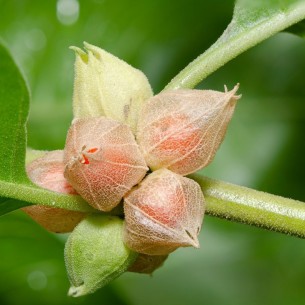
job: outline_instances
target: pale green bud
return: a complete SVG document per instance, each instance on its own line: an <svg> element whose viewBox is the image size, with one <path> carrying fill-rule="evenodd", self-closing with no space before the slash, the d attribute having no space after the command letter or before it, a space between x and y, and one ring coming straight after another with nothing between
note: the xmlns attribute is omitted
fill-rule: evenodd
<svg viewBox="0 0 305 305"><path fill-rule="evenodd" d="M70 47L76 51L75 74L73 101L73 110L75 118L82 118L104 116L111 118L126 124L135 132L138 118L138 112L145 101L152 96L152 90L146 76L139 70L134 68L125 62L105 51L88 43L84 43L87 53L76 47Z"/></svg>
<svg viewBox="0 0 305 305"><path fill-rule="evenodd" d="M136 258L137 254L128 249L124 244L122 238L122 234L123 220L114 216L99 215L95 214L88 217L81 222L70 235L65 246L65 262L71 286L68 295L76 297L92 293L104 286L123 273L132 265Z"/></svg>

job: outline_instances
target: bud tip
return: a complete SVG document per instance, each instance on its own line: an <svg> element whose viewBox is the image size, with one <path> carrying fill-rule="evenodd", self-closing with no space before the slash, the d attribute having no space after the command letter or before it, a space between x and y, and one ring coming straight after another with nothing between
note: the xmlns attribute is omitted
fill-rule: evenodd
<svg viewBox="0 0 305 305"><path fill-rule="evenodd" d="M68 296L74 297L78 297L87 294L85 293L84 292L84 285L82 285L77 287L71 286L68 292Z"/></svg>
<svg viewBox="0 0 305 305"><path fill-rule="evenodd" d="M194 247L195 248L199 249L200 247L200 245L197 234L192 234L187 230L185 230L186 234L187 234L188 238L189 245Z"/></svg>
<svg viewBox="0 0 305 305"><path fill-rule="evenodd" d="M91 52L93 56L94 56L98 59L100 59L100 53L104 51L103 50L99 48L84 41L83 44L84 44L84 48L86 49L88 53Z"/></svg>
<svg viewBox="0 0 305 305"><path fill-rule="evenodd" d="M198 239L196 235L195 239L193 239L191 244L194 248L199 249L200 248L200 244Z"/></svg>
<svg viewBox="0 0 305 305"><path fill-rule="evenodd" d="M87 63L88 59L88 56L86 52L85 52L81 49L75 46L70 46L69 49L73 50L75 52L76 56L78 56L82 59L84 63Z"/></svg>
<svg viewBox="0 0 305 305"><path fill-rule="evenodd" d="M231 91L228 91L228 89L226 85L224 85L225 94L226 93L230 95L230 100L231 98L235 101L239 100L242 96L241 94L239 95L235 95L239 88L240 84L238 82Z"/></svg>

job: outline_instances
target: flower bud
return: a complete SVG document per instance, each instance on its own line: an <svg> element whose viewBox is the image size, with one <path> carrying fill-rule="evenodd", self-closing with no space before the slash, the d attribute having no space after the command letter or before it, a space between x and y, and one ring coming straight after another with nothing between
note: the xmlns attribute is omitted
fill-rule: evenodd
<svg viewBox="0 0 305 305"><path fill-rule="evenodd" d="M135 262L129 267L127 271L132 272L138 273L151 274L157 269L161 267L166 259L167 259L168 255L153 255L139 254Z"/></svg>
<svg viewBox="0 0 305 305"><path fill-rule="evenodd" d="M125 194L144 177L148 169L132 133L129 127L112 119L101 117L99 118L75 119L68 132L65 149L64 161L66 165L65 172L65 177L83 198L92 206L103 211L109 211L119 204Z"/></svg>
<svg viewBox="0 0 305 305"><path fill-rule="evenodd" d="M129 266L132 265L138 254L128 249L124 244L122 238L122 234L123 220L117 217L95 214L97 215L91 215L82 221L71 234L68 239L65 248L65 261L68 275L71 285L69 292L70 296L76 297L92 293L104 286L117 277L126 271Z"/></svg>
<svg viewBox="0 0 305 305"><path fill-rule="evenodd" d="M36 159L27 166L27 173L31 181L43 188L60 193L71 194L76 194L75 190L72 187L66 180L63 174L64 170L63 155L63 151L58 150L45 153L42 157ZM64 233L71 232L78 223L83 219L86 214L79 212L67 210L59 208L55 208L39 205L32 205L21 209L43 227L49 231L56 233Z"/></svg>
<svg viewBox="0 0 305 305"><path fill-rule="evenodd" d="M141 71L134 68L125 62L101 49L88 43L84 43L87 53L76 47L70 47L76 51L75 74L75 78L73 100L73 110L75 118L82 118L104 116L117 120L130 126L134 133L137 125L138 113L144 101L152 96L152 90L146 77Z"/></svg>
<svg viewBox="0 0 305 305"><path fill-rule="evenodd" d="M200 232L204 211L204 198L199 185L194 181L188 178L183 177L166 169L160 169L150 174L124 198L125 225L124 228L124 240L127 246L136 252L151 255L165 255L173 251L179 247L193 246L198 248L199 244L197 236Z"/></svg>
<svg viewBox="0 0 305 305"><path fill-rule="evenodd" d="M233 114L236 103L239 97L235 95L238 88L237 84L232 91L220 92L208 90L190 90L186 89L166 91L159 94L149 99L141 111L138 126L137 139L140 147L144 154L145 159L149 167L154 170L162 168L166 168L171 170L178 174L185 175L192 173L208 165L213 159L225 135L228 124Z"/></svg>

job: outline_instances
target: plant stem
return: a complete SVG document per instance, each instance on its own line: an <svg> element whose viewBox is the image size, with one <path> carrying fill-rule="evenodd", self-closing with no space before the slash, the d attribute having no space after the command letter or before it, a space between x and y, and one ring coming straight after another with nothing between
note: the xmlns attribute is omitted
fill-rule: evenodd
<svg viewBox="0 0 305 305"><path fill-rule="evenodd" d="M199 183L204 193L207 205L206 210L207 214L214 216L247 224L274 231L305 238L305 203L258 191L244 187L223 182L207 178L199 174L194 174L189 176Z"/></svg>
<svg viewBox="0 0 305 305"><path fill-rule="evenodd" d="M90 206L89 206L87 202L79 196L75 195L68 195L50 191L39 187L35 185L27 184L20 184L5 182L1 182L0 187L0 196L10 199L14 199L20 201L20 206L22 206L22 201L31 203L32 204L38 204L47 206L52 207L62 208L70 210L85 212L92 212L97 211Z"/></svg>
<svg viewBox="0 0 305 305"><path fill-rule="evenodd" d="M259 227L274 231L305 238L305 203L298 201L277 196L236 185L231 184L217 180L207 178L199 174L193 174L188 176L200 184L206 200L206 212L210 215ZM86 212L100 212L90 207L83 199L78 196L59 194L30 186L18 185L1 184L1 193L8 193L12 199L8 199L9 202L14 200L29 202L33 204L42 204L48 206ZM116 215L123 215L122 207L120 206L114 210L109 214ZM20 202L20 207L27 205ZM1 215L6 213L4 211Z"/></svg>
<svg viewBox="0 0 305 305"><path fill-rule="evenodd" d="M235 19L236 12L234 12L233 20L219 39L205 52L198 57L181 71L178 75L175 76L165 88L166 89L193 88L209 75L228 62L242 53L264 40L294 24L304 19L305 17L305 1L301 1L288 11L274 14L272 17L264 19L260 22L252 24L246 29L239 27Z"/></svg>

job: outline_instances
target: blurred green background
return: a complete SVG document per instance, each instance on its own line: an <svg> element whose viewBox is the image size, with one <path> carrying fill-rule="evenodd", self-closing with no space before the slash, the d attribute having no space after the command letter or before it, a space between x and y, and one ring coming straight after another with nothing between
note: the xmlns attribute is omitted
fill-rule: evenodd
<svg viewBox="0 0 305 305"><path fill-rule="evenodd" d="M172 254L163 267L151 277L137 274L126 274L94 295L78 299L71 299L66 296L69 284L65 273L63 257L64 236L58 236L46 232L19 211L0 218L0 305L127 304L133 305L238 304L304 304L305 260L305 241L294 237L290 237L206 216L200 237L201 250L181 249ZM32 93L32 101L28 129L28 144L35 149L61 149L64 144L66 131L72 118L71 106L74 53L67 48L72 45L81 46L84 41L97 45L116 55L146 73L156 93L188 63L211 45L223 31L230 20L233 8L233 1L215 1L183 0L169 1L51 0L47 1L29 0L0 0L0 35L5 41L24 72ZM207 176L232 182L272 193L305 201L305 143L304 139L305 125L305 41L291 34L281 33L243 54L209 77L198 87L222 90L225 83L230 88L237 83L241 83L240 91L243 95L231 124L226 138L213 163L203 171Z"/></svg>

